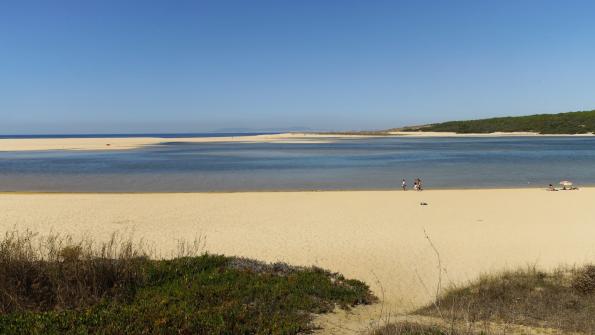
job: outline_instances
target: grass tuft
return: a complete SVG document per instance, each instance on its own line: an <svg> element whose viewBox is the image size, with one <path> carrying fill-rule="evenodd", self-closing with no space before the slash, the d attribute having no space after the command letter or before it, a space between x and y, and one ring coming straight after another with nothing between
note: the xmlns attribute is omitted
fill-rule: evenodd
<svg viewBox="0 0 595 335"><path fill-rule="evenodd" d="M410 322L401 322L399 323L394 323L386 325L380 329L376 330L371 334L376 335L462 335L464 334L454 331L450 330L446 330L440 327L431 325L424 325L416 323Z"/></svg>
<svg viewBox="0 0 595 335"><path fill-rule="evenodd" d="M533 267L527 269L483 276L477 281L465 287L450 289L437 300L436 304L422 308L414 313L429 316L438 316L437 304L444 319L471 322L490 322L559 329L563 331L589 333L595 333L595 266L587 266L579 268L567 268L545 273Z"/></svg>
<svg viewBox="0 0 595 335"><path fill-rule="evenodd" d="M595 266L591 265L586 266L573 277L572 286L574 289L582 294L587 295L595 293Z"/></svg>

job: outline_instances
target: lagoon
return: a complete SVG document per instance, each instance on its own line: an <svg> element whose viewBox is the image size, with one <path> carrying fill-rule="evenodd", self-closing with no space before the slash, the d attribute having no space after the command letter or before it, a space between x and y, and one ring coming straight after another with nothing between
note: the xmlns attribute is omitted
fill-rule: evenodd
<svg viewBox="0 0 595 335"><path fill-rule="evenodd" d="M399 189L402 177L411 185L413 178L422 177L426 188L495 188L540 187L566 179L571 180L580 185L595 185L595 137L494 137L484 138L462 137L433 137L429 138L393 137L336 140L328 143L182 143L171 137L163 144L122 151L52 151L0 152L0 191L81 192L208 192L294 190L338 190Z"/></svg>

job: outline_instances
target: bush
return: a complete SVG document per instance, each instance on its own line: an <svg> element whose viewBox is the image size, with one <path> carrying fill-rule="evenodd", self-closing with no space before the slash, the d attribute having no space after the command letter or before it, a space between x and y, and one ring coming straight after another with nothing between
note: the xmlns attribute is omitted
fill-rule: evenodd
<svg viewBox="0 0 595 335"><path fill-rule="evenodd" d="M595 266L589 265L579 271L575 276L572 283L572 287L579 292L583 294L592 294L595 290Z"/></svg>
<svg viewBox="0 0 595 335"><path fill-rule="evenodd" d="M518 132L536 132L542 134L582 134L595 132L595 110L590 111L586 111L552 114L544 114L514 117L502 117L476 120L460 121L453 121L417 127L407 127L401 130L410 131L424 131L445 132L468 133Z"/></svg>
<svg viewBox="0 0 595 335"><path fill-rule="evenodd" d="M142 251L130 253L134 248L131 241L118 239L116 235L97 249L89 242L74 244L69 237L62 238L57 234L37 240L38 244L34 243L36 235L28 231L22 234L15 232L8 232L0 244L0 314L28 311L45 311L87 307L105 298L120 299L128 299L136 287L144 282L142 265L146 260L146 256Z"/></svg>
<svg viewBox="0 0 595 335"><path fill-rule="evenodd" d="M129 241L115 239L95 247L90 241L73 243L71 239L54 236L42 239L41 247L35 247L35 235L30 233L20 234L14 232L7 234L0 244L0 265L4 271L0 272L0 334L293 334L311 330L311 313L325 313L333 310L336 304L346 308L358 304L367 304L376 301L367 285L359 281L346 279L341 275L316 268L292 267L286 264L267 264L250 260L207 254L179 257L168 260L151 260L142 248Z"/></svg>

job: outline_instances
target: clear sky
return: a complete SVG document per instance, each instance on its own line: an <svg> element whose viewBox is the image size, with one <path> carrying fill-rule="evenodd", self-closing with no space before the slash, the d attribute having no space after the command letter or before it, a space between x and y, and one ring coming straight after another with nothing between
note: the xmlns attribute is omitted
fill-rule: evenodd
<svg viewBox="0 0 595 335"><path fill-rule="evenodd" d="M376 129L446 120L595 109L595 1L372 1L274 0L116 1L4 0L0 2L0 134L159 132L198 132L229 128L279 128L300 126L315 129Z"/></svg>

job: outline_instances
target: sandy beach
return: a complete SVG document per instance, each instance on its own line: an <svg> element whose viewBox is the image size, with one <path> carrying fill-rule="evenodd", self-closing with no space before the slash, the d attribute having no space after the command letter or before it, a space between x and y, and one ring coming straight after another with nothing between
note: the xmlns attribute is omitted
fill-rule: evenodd
<svg viewBox="0 0 595 335"><path fill-rule="evenodd" d="M173 142L194 143L218 143L233 142L256 143L326 143L344 139L383 138L392 136L397 137L497 137L524 136L593 136L593 134L582 134L566 135L562 134L550 135L543 135L529 132L477 134L463 134L444 132L391 132L385 135L374 135L307 133L291 133L236 136L210 137L180 138L138 137L106 138L62 138L0 139L0 152L17 151L70 150L127 150Z"/></svg>
<svg viewBox="0 0 595 335"><path fill-rule="evenodd" d="M437 256L427 236L438 250L443 268L442 285L461 284L483 273L522 266L535 265L546 268L589 262L595 260L595 209L592 205L595 194L595 188L584 188L577 191L548 192L542 189L526 189L391 191L290 192L118 194L17 193L0 193L0 231L29 229L42 234L53 232L104 239L115 231L123 232L151 243L165 256L174 249L178 239L190 240L197 236L206 236L206 247L209 252L250 257L266 261L282 261L298 265L317 265L369 283L376 294L384 299L382 313L409 311L431 300L438 282ZM358 309L367 318L377 317L381 310L377 307Z"/></svg>
<svg viewBox="0 0 595 335"><path fill-rule="evenodd" d="M319 134L293 133L285 133L281 134L274 134L239 136L203 137L179 138L139 137L105 138L45 138L23 139L0 139L0 152L5 151L31 151L54 150L123 150L139 148L144 146L148 146L174 142L193 143L211 143L234 142L257 143L323 143L335 140L350 138L365 138L371 136L357 135L343 135Z"/></svg>

